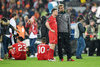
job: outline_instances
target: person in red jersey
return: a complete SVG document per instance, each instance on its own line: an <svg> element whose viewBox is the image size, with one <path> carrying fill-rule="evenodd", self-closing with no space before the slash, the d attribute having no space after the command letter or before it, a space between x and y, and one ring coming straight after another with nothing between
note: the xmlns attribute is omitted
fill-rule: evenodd
<svg viewBox="0 0 100 67"><path fill-rule="evenodd" d="M50 49L49 52L49 61L54 61L54 57L53 59L54 55L54 52L55 46L57 43L57 26L56 17L58 14L58 13L57 9L53 8L52 10L52 14L51 15L48 19L46 23L46 26L49 30L48 34L49 36Z"/></svg>
<svg viewBox="0 0 100 67"><path fill-rule="evenodd" d="M49 56L48 58L48 52L50 47L48 47L50 46L46 44L46 38L44 36L42 39L42 43L41 44L37 46L37 52L38 50L37 56L38 60L48 60Z"/></svg>
<svg viewBox="0 0 100 67"><path fill-rule="evenodd" d="M25 44L21 42L23 39L22 37L18 37L17 41L18 43L13 44L13 45L8 47L9 51L9 53L8 57L11 58L12 57L16 60L26 60L26 44Z"/></svg>

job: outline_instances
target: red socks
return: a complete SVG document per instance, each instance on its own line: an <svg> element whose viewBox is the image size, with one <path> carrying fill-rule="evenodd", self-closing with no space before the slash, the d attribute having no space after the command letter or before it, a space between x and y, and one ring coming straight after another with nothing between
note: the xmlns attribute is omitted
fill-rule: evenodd
<svg viewBox="0 0 100 67"><path fill-rule="evenodd" d="M53 49L49 49L49 59L53 59L54 57L54 50Z"/></svg>

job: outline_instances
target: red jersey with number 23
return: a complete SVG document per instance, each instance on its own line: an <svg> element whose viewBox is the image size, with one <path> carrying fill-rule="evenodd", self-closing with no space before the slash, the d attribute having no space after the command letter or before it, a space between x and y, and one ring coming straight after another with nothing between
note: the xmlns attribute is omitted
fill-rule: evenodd
<svg viewBox="0 0 100 67"><path fill-rule="evenodd" d="M13 47L15 51L14 55L13 55L16 60L25 60L26 58L26 44L25 44L21 42L17 43L11 46Z"/></svg>
<svg viewBox="0 0 100 67"><path fill-rule="evenodd" d="M43 44L43 43L37 46L38 53L37 56L38 60L48 60L48 55L49 45Z"/></svg>

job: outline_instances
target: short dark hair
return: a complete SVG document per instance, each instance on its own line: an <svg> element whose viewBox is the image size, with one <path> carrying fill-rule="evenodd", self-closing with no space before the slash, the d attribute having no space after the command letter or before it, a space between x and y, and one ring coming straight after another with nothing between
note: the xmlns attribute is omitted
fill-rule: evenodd
<svg viewBox="0 0 100 67"><path fill-rule="evenodd" d="M78 15L80 16L76 19L79 20L77 21L84 20L84 17L82 15Z"/></svg>
<svg viewBox="0 0 100 67"><path fill-rule="evenodd" d="M7 22L7 18L3 17L2 20L2 21Z"/></svg>
<svg viewBox="0 0 100 67"><path fill-rule="evenodd" d="M59 10L62 5L64 8L64 4L61 4L58 6Z"/></svg>
<svg viewBox="0 0 100 67"><path fill-rule="evenodd" d="M16 16L15 12L13 15L12 13L12 17Z"/></svg>
<svg viewBox="0 0 100 67"><path fill-rule="evenodd" d="M19 36L18 39L18 40L23 41L23 38Z"/></svg>
<svg viewBox="0 0 100 67"><path fill-rule="evenodd" d="M53 13L53 12L58 9L54 8L53 8L51 12Z"/></svg>
<svg viewBox="0 0 100 67"><path fill-rule="evenodd" d="M42 39L42 43L46 43L46 37L43 37Z"/></svg>

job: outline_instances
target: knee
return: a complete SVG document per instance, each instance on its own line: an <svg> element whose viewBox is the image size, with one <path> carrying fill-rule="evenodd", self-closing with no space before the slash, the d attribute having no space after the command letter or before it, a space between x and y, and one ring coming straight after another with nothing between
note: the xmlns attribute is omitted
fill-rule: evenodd
<svg viewBox="0 0 100 67"><path fill-rule="evenodd" d="M86 45L83 45L83 49L85 49Z"/></svg>

